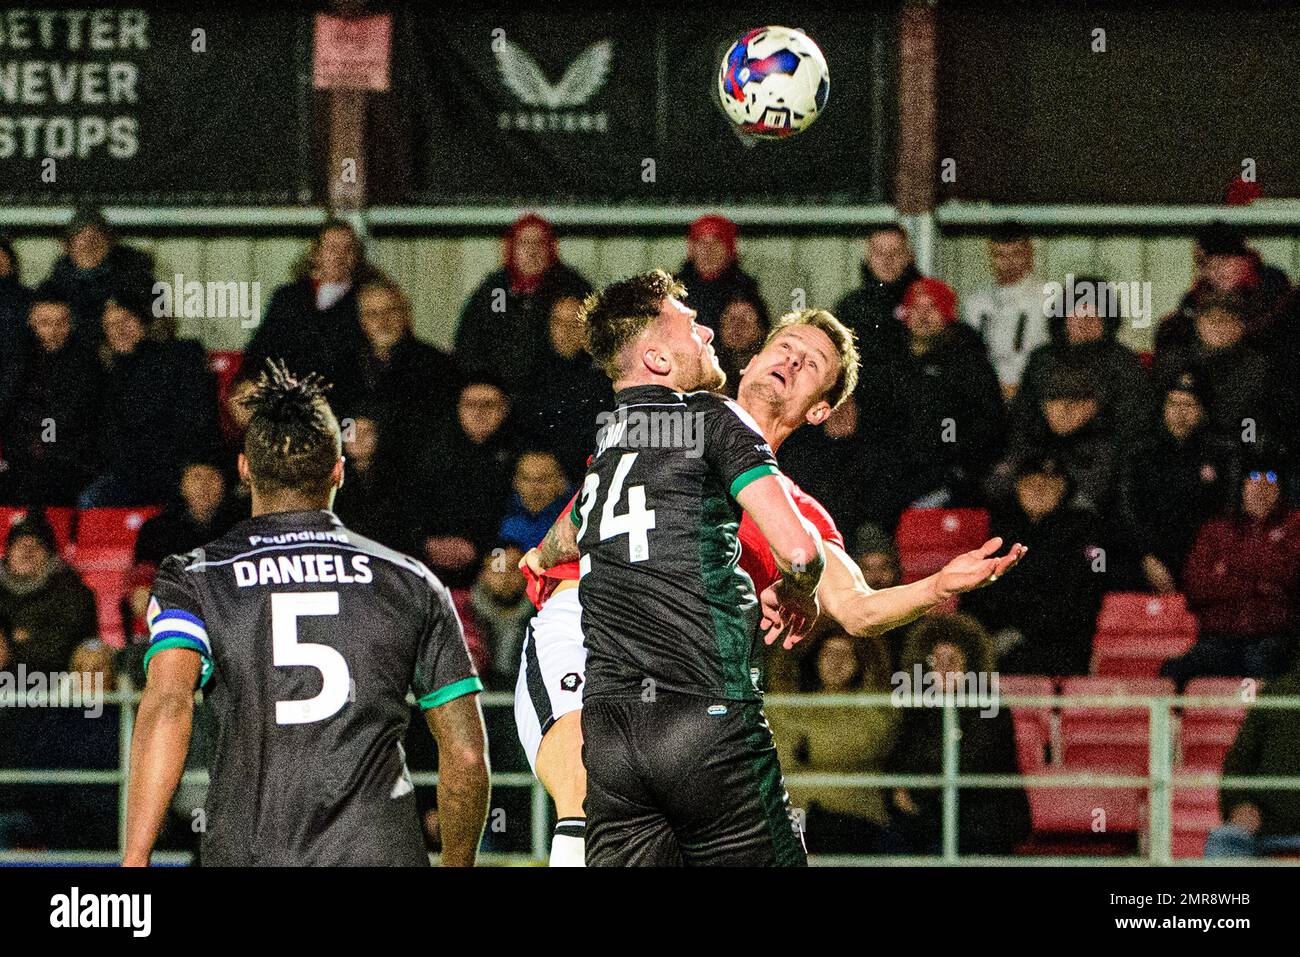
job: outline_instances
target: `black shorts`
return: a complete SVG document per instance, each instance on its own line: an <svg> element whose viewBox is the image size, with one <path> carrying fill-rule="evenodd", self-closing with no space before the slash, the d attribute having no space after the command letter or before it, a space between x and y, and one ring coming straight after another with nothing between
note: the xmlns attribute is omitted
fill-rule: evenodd
<svg viewBox="0 0 1300 957"><path fill-rule="evenodd" d="M586 866L805 866L808 860L783 781L773 741L761 703L723 700L659 691L654 700L602 698L585 700L582 713L583 757L587 773L586 817Z"/></svg>

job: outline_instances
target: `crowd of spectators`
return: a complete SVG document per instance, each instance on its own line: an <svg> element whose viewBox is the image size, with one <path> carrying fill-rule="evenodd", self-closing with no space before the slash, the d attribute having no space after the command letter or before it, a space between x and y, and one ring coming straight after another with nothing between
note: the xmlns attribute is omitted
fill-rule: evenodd
<svg viewBox="0 0 1300 957"><path fill-rule="evenodd" d="M882 225L866 238L860 283L835 304L835 313L855 332L865 363L856 392L823 426L797 431L782 449L783 466L859 541L858 559L873 588L899 579L892 533L908 507L988 508L995 533L1030 546L1031 558L995 588L975 592L961 605L984 637L945 640L957 656L985 658L1003 672L1086 674L1097 612L1107 590L1183 591L1204 628L1193 651L1165 666L1180 683L1202 674L1276 675L1291 667L1300 606L1300 534L1293 432L1300 410L1300 295L1232 229L1216 224L1197 235L1193 282L1174 312L1157 322L1152 353L1141 355L1125 344L1128 316L1103 275L1072 277L1090 296L1066 296L1038 267L1027 230L1007 223L988 239L989 286L962 291L919 272L903 227ZM512 688L529 607L515 563L545 532L581 479L601 412L612 407L610 383L585 353L580 307L592 284L561 258L554 226L534 214L521 217L503 237L501 267L487 275L461 308L450 354L418 338L404 290L371 263L350 224L331 219L321 227L288 283L275 290L233 384L222 394L200 342L178 337L175 319L156 313L151 258L121 241L100 215L85 211L68 226L64 253L44 280L27 285L12 243L0 238L0 503L26 507L165 506L141 531L122 602L128 640L141 637L149 584L162 556L200 546L249 514L233 463L248 414L239 401L269 357L325 376L344 431L347 477L335 510L355 530L422 559L455 590L475 658L493 690ZM66 667L77 648L96 639L95 603L35 512L11 531L0 576L0 662ZM715 214L692 222L678 274L702 323L717 329L716 348L731 390L772 324L757 282L745 269L737 224ZM862 808L830 796L818 812L828 820L871 818L887 842L930 813L912 795L894 794L888 804ZM872 664L853 641L822 640L813 658L822 690L871 686ZM910 846L929 846L933 832L911 827ZM861 758L847 744L831 765ZM918 745L908 768L930 760Z"/></svg>

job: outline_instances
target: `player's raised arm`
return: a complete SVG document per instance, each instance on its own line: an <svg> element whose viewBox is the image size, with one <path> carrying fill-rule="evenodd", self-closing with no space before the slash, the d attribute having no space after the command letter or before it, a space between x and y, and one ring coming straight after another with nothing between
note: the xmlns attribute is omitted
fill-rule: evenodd
<svg viewBox="0 0 1300 957"><path fill-rule="evenodd" d="M437 789L438 817L442 840L442 866L474 866L486 819L490 793L486 732L477 693L463 695L425 711L426 721L438 745L439 779Z"/></svg>
<svg viewBox="0 0 1300 957"><path fill-rule="evenodd" d="M823 542L815 527L801 515L780 479L773 473L751 481L738 491L736 499L755 522L768 543L783 577L774 587L775 604L764 597L764 626L773 625L766 638L769 644L780 634L785 634L785 647L789 648L810 631L819 613L817 589L825 564Z"/></svg>
<svg viewBox="0 0 1300 957"><path fill-rule="evenodd" d="M520 568L528 567L534 574L539 575L544 571L566 562L575 561L579 558L579 549L577 543L577 525L575 521L574 505L577 498L576 494L550 528L539 545L529 550L521 559Z"/></svg>
<svg viewBox="0 0 1300 957"><path fill-rule="evenodd" d="M147 681L138 712L132 745L128 800L127 835L123 866L148 866L153 848L182 773L191 737L195 687L199 680L202 661L200 655L186 648L168 648L154 655L148 666Z"/></svg>
<svg viewBox="0 0 1300 957"><path fill-rule="evenodd" d="M1013 568L1028 549L1017 543L1003 557L996 554L1002 545L1002 538L993 538L979 548L958 556L933 575L912 583L875 591L868 586L858 566L842 548L830 542L825 544L826 568L818 590L821 607L850 634L861 637L877 636L914 620L954 595L966 592L993 582Z"/></svg>

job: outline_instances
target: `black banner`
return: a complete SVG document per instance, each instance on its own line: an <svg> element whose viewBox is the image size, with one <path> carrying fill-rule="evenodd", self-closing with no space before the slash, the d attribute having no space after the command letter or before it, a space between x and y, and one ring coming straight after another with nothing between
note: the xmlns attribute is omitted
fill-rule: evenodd
<svg viewBox="0 0 1300 957"><path fill-rule="evenodd" d="M538 10L478 12L443 18L417 6L400 11L395 27L395 102L409 129L412 157L409 182L376 181L373 192L379 202L725 202L871 202L885 199L892 168L890 124L894 103L895 4L853 13L811 10L799 5L767 4L736 9L615 7L582 14ZM717 76L725 49L749 29L769 23L802 28L822 47L831 72L829 106L808 131L781 142L746 145L735 136L717 103Z"/></svg>
<svg viewBox="0 0 1300 957"><path fill-rule="evenodd" d="M0 10L0 201L19 204L89 202L176 204L294 203L311 199L308 129L308 25L306 13L233 4L222 7L186 5L144 4L124 7L14 6Z"/></svg>

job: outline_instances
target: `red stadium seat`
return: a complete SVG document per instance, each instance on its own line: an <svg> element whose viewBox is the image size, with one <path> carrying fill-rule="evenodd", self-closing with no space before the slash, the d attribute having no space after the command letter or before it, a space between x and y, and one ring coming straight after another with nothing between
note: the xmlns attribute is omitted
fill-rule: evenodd
<svg viewBox="0 0 1300 957"><path fill-rule="evenodd" d="M989 519L987 511L980 509L909 509L901 515L896 535L904 583L915 581L934 573L956 555L982 545L988 539Z"/></svg>
<svg viewBox="0 0 1300 957"><path fill-rule="evenodd" d="M122 569L110 568L90 568L79 571L84 582L95 593L100 639L115 647L121 647L124 641L124 633L120 602L124 595L125 573Z"/></svg>
<svg viewBox="0 0 1300 957"><path fill-rule="evenodd" d="M136 538L140 528L147 520L160 512L162 508L154 506L136 508L101 508L84 510L79 515L72 561L81 570L113 568L123 570L131 565Z"/></svg>
<svg viewBox="0 0 1300 957"><path fill-rule="evenodd" d="M1032 787L1027 789L1034 832L1039 833L1133 833L1138 830L1141 816L1140 809L1147 799L1145 790L1138 788L1065 787ZM1038 773L1048 775L1078 774L1078 769L1048 768Z"/></svg>
<svg viewBox="0 0 1300 957"><path fill-rule="evenodd" d="M1163 661L1187 651L1195 641L1198 629L1196 618L1187 610L1184 596L1180 594L1164 595L1116 592L1105 595L1093 644L1092 672L1097 675L1111 677L1155 677Z"/></svg>
<svg viewBox="0 0 1300 957"><path fill-rule="evenodd" d="M1046 766L1053 738L1053 722L1052 709L1048 706L1011 705L1011 709L1015 730L1020 766L1023 773L1037 773L1037 769ZM1041 697L1052 697L1056 692L1054 679L1040 676L1004 675L998 679L998 697L1017 695Z"/></svg>
<svg viewBox="0 0 1300 957"><path fill-rule="evenodd" d="M1218 801L1218 791L1214 788L1178 788L1174 791L1172 805L1172 852L1174 859L1202 858L1208 833L1222 824Z"/></svg>
<svg viewBox="0 0 1300 957"><path fill-rule="evenodd" d="M1199 678L1188 683L1185 694L1229 698L1238 703L1217 707L1186 707L1182 713L1180 733L1180 750L1182 766L1190 770L1220 770L1225 756L1235 741L1246 712L1243 690L1248 679L1222 678Z"/></svg>
<svg viewBox="0 0 1300 957"><path fill-rule="evenodd" d="M46 507L45 516L54 533L57 547L61 555L66 553L71 542L74 511L71 507ZM0 555L3 555L4 539L10 527L25 516L28 510L22 507L0 506Z"/></svg>
<svg viewBox="0 0 1300 957"><path fill-rule="evenodd" d="M1100 705L1076 705L1062 707L1061 722L1062 763L1066 768L1095 770L1144 775L1149 771L1149 710L1145 707L1108 707ZM1137 696L1172 695L1175 689L1169 679L1137 678L1113 678L1086 676L1063 679L1062 695L1097 696Z"/></svg>

